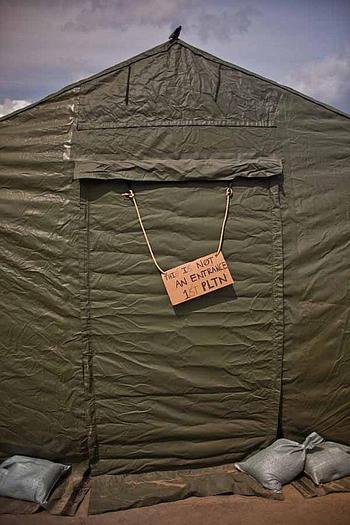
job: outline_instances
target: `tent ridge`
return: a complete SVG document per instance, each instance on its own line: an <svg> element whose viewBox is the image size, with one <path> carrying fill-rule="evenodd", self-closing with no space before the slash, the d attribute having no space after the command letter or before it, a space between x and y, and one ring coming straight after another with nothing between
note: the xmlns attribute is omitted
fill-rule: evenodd
<svg viewBox="0 0 350 525"><path fill-rule="evenodd" d="M167 52L174 43L165 42L161 44L143 52L101 71L83 79L81 79L60 89L33 103L17 110L0 118L0 122L4 121L26 111L35 107L40 104L49 100L54 97L62 94L74 88L80 88L83 84L101 77L140 61L146 58Z"/></svg>
<svg viewBox="0 0 350 525"><path fill-rule="evenodd" d="M49 100L54 97L62 94L74 88L80 88L83 84L102 77L113 72L138 62L144 59L168 52L171 47L175 45L181 46L189 50L193 53L219 65L225 66L233 70L239 71L245 74L266 82L274 86L293 94L301 97L306 100L316 104L328 110L347 118L350 118L349 114L320 101L316 100L311 97L289 87L262 76L256 73L226 61L199 48L193 46L182 40L179 39L172 42L167 41L110 67L89 77L77 81L64 87L61 89L33 103L0 118L0 123L17 115L33 108L40 104Z"/></svg>
<svg viewBox="0 0 350 525"><path fill-rule="evenodd" d="M252 71L246 69L231 63L215 56L205 51L195 47L183 41L177 41L184 47L188 49L195 54L203 57L217 64L222 65L234 70L239 71L245 74L266 82L274 86L291 93L299 96L324 108L347 118L350 118L350 114L347 113L332 106L317 100L311 97L288 86L279 83Z"/></svg>

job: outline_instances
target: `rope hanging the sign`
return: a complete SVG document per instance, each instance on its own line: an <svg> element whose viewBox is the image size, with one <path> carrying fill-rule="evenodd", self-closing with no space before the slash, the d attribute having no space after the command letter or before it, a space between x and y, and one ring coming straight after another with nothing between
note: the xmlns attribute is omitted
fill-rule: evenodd
<svg viewBox="0 0 350 525"><path fill-rule="evenodd" d="M143 223L138 205L136 199L134 191L131 189L126 193L121 194L130 199L133 203L136 211L140 226L144 236L149 252L156 267L161 274L166 274L166 271L162 269L158 263L153 251L146 231ZM215 253L219 254L221 250L224 238L225 227L228 217L230 200L232 196L233 192L231 187L226 188L226 203L224 217L223 219L218 247Z"/></svg>
<svg viewBox="0 0 350 525"><path fill-rule="evenodd" d="M225 212L222 225L219 243L218 246L216 253L218 254L221 250L223 242L226 223L228 218L230 200L233 194L231 186L226 189L226 205Z"/></svg>

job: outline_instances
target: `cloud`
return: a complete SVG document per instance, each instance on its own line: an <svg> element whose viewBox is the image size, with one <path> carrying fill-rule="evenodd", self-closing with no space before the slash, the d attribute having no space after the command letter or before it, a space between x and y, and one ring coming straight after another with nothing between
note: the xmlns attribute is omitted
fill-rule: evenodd
<svg viewBox="0 0 350 525"><path fill-rule="evenodd" d="M220 41L226 41L236 35L248 32L255 18L263 14L257 9L253 7L247 6L234 12L224 11L219 14L215 13L209 13L201 14L198 18L198 24L195 23L193 27L196 29L199 37L202 42L207 42L212 37Z"/></svg>
<svg viewBox="0 0 350 525"><path fill-rule="evenodd" d="M324 100L346 111L350 111L350 99L346 85L350 85L342 68L346 67L346 55L340 55L339 51L349 49L350 41L349 25L350 5L349 0L337 0L334 5L325 0L296 0L290 3L277 0L169 0L46 0L0 0L1 13L0 22L0 99L23 100L37 100L71 83L102 70L164 42L173 29L180 24L184 27L180 37L193 45L280 83L286 83L317 98Z"/></svg>
<svg viewBox="0 0 350 525"><path fill-rule="evenodd" d="M286 80L286 83L295 89L308 95L318 100L337 106L349 105L350 101L350 53L344 53L336 55L330 55L318 60L306 63L289 75Z"/></svg>
<svg viewBox="0 0 350 525"><path fill-rule="evenodd" d="M199 2L195 0L178 0L175 2L167 0L133 0L132 4L127 0L92 0L79 10L71 20L62 25L62 29L66 31L74 30L83 32L94 31L100 29L114 29L125 30L131 26L139 25L143 26L146 25L157 26L165 24L169 25L177 19L181 12L185 9L198 8Z"/></svg>
<svg viewBox="0 0 350 525"><path fill-rule="evenodd" d="M1 0L0 34L1 62L0 98L36 100L66 85L93 74L165 41L175 27L182 23L183 29L181 37L199 48L205 39L209 51L221 53L220 46L227 50L223 57L229 59L228 42L237 51L243 45L241 35L250 33L257 11L254 7L255 0L246 5L243 0L219 0L219 5L209 0L84 0L57 0L53 3L46 0L32 0L28 3L21 0Z"/></svg>
<svg viewBox="0 0 350 525"><path fill-rule="evenodd" d="M16 100L8 98L5 98L0 105L0 117L1 117L19 109L20 109L30 104L31 104L31 102L26 100Z"/></svg>
<svg viewBox="0 0 350 525"><path fill-rule="evenodd" d="M233 9L229 2L224 9L218 9L218 5L214 4L211 0L165 0L133 0L131 9L129 0L92 0L78 11L71 19L62 25L62 31L75 31L83 33L105 29L125 31L135 26L144 27L148 26L159 27L165 26L172 29L181 23L199 37L202 42L207 41L210 36L219 40L227 39L233 35L247 32L256 16L261 14L257 8L249 6L240 6L238 0Z"/></svg>

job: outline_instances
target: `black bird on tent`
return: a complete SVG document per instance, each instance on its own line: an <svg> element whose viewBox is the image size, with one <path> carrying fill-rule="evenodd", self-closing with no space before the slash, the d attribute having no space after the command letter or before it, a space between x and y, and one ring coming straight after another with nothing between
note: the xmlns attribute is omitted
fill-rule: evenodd
<svg viewBox="0 0 350 525"><path fill-rule="evenodd" d="M182 27L180 24L171 34L169 37L169 40L172 42L178 39L179 36L181 31Z"/></svg>

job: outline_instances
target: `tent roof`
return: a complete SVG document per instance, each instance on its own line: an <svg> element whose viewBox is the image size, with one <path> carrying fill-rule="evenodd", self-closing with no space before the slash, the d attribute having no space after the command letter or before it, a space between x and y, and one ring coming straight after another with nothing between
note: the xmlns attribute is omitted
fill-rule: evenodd
<svg viewBox="0 0 350 525"><path fill-rule="evenodd" d="M192 52L210 61L220 64L248 75L267 82L275 86L291 93L299 96L324 108L345 117L350 118L350 115L338 109L324 103L316 100L287 86L282 85L276 82L224 60L191 45L179 39L173 42L167 41L155 47L145 51L133 57L91 76L68 85L58 91L53 93L34 103L17 110L0 118L0 122L4 121L26 111L63 93L76 87L79 87L83 84L123 68L129 65L149 57L166 52L172 45L180 45L188 49Z"/></svg>

